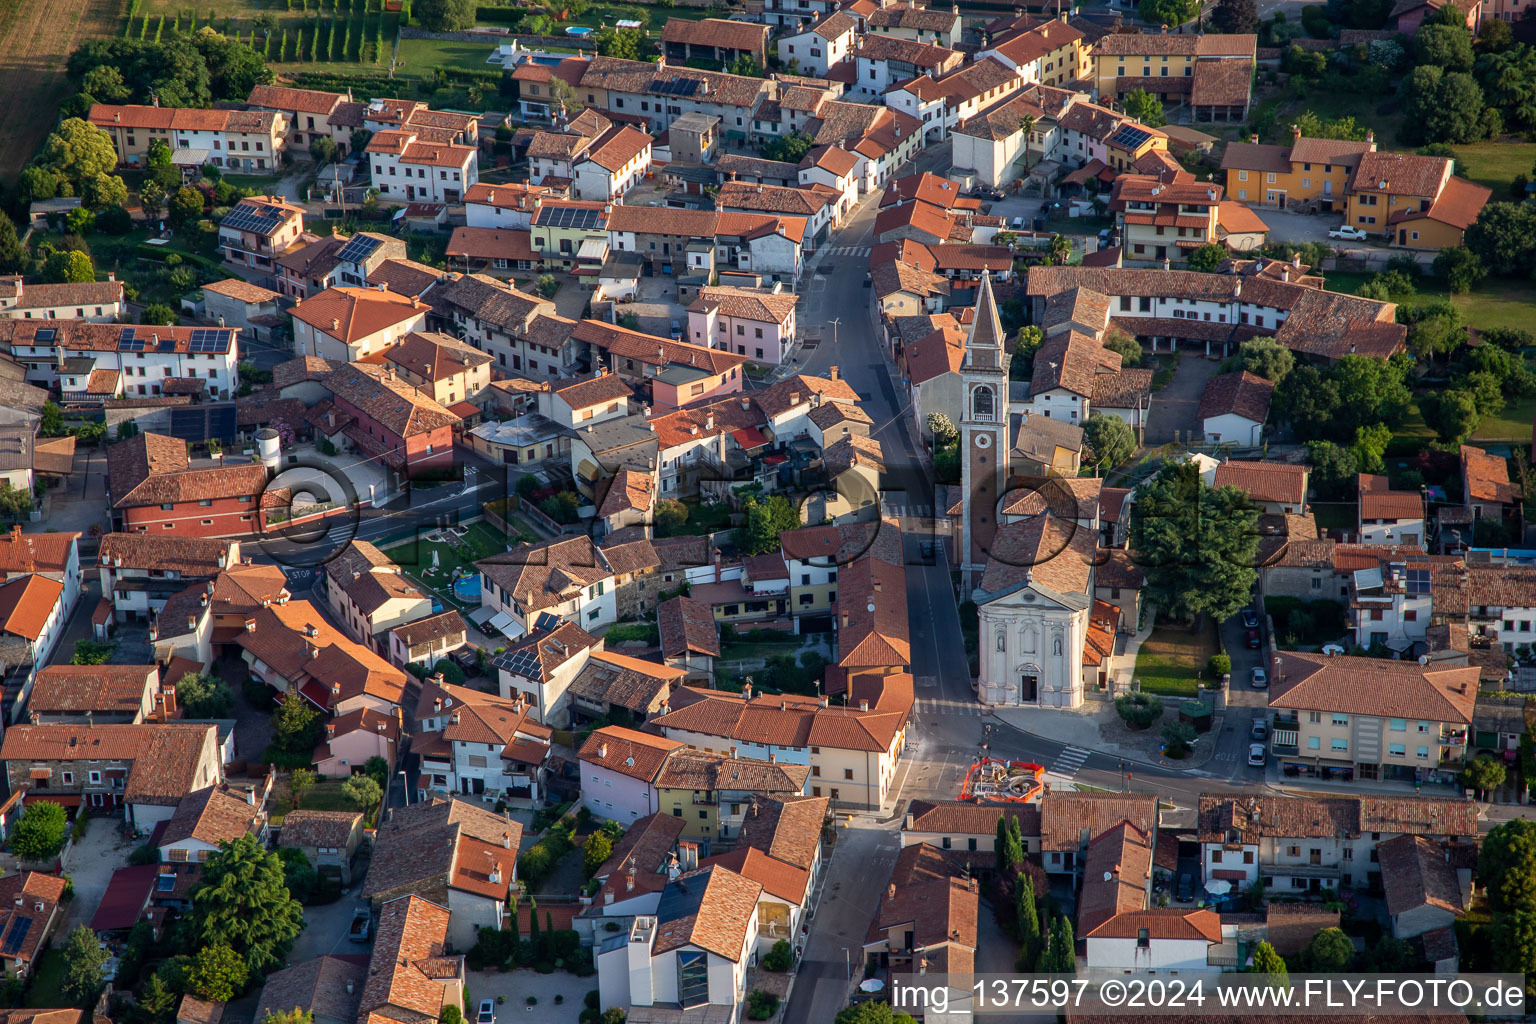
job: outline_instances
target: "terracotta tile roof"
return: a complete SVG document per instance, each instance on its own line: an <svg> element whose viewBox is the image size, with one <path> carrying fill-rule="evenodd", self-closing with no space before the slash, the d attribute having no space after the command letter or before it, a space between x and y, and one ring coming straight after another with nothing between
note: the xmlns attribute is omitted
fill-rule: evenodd
<svg viewBox="0 0 1536 1024"><path fill-rule="evenodd" d="M957 326L941 328L905 348L908 377L914 385L921 384L947 373L959 373L964 357L964 346L968 331Z"/></svg>
<svg viewBox="0 0 1536 1024"><path fill-rule="evenodd" d="M591 161L611 173L619 172L649 148L655 140L649 134L630 125L618 125L597 139L578 162Z"/></svg>
<svg viewBox="0 0 1536 1024"><path fill-rule="evenodd" d="M77 545L80 534L76 532L42 533L24 533L17 529L0 533L0 572L11 574L31 572L64 572Z"/></svg>
<svg viewBox="0 0 1536 1024"><path fill-rule="evenodd" d="M987 595L997 595L1027 581L1064 595L1087 593L1096 551L1096 539L1090 531L1079 528L1074 522L1053 514L1033 517L998 527L979 586Z"/></svg>
<svg viewBox="0 0 1536 1024"><path fill-rule="evenodd" d="M20 725L9 728L0 747L0 760L65 761L88 760L124 760L133 762L124 793L125 800L174 806L185 795L198 787L197 771L202 765L203 746L216 728L209 724L172 723L136 725L120 724L72 724Z"/></svg>
<svg viewBox="0 0 1536 1024"><path fill-rule="evenodd" d="M811 562L828 567L837 567L849 564L867 553L892 564L902 562L900 530L883 521L877 524L823 525L782 532L780 536L781 549L786 559Z"/></svg>
<svg viewBox="0 0 1536 1024"><path fill-rule="evenodd" d="M0 633L21 637L34 642L40 639L45 625L56 609L63 593L64 584L47 576L33 574L15 578L0 584Z"/></svg>
<svg viewBox="0 0 1536 1024"><path fill-rule="evenodd" d="M758 405L769 418L776 418L806 404L814 405L832 402L856 403L859 399L858 394L846 380L797 374L780 381L754 396Z"/></svg>
<svg viewBox="0 0 1536 1024"><path fill-rule="evenodd" d="M603 553L587 536L577 536L541 542L535 545L521 544L515 549L477 561L475 565L482 575L507 592L523 614L540 611L570 599L582 588L610 578L613 573Z"/></svg>
<svg viewBox="0 0 1536 1024"><path fill-rule="evenodd" d="M1218 204L1217 221L1218 230L1227 233L1267 233L1270 227L1255 211L1246 204L1235 200L1223 200Z"/></svg>
<svg viewBox="0 0 1536 1024"><path fill-rule="evenodd" d="M1365 832L1413 835L1467 837L1478 835L1478 808L1472 801L1413 797L1369 797L1333 796L1312 798L1266 795L1201 794L1198 812L1198 833L1201 843L1242 842L1253 846L1262 838L1357 838Z"/></svg>
<svg viewBox="0 0 1536 1024"><path fill-rule="evenodd" d="M550 386L552 392L560 397L573 409L585 409L598 405L632 398L631 388L617 375L603 368L588 375L553 382Z"/></svg>
<svg viewBox="0 0 1536 1024"><path fill-rule="evenodd" d="M1078 904L1076 934L1087 937L1119 915L1146 910L1153 858L1153 834L1143 831L1126 821L1121 821L1111 828L1094 836L1090 841L1083 859L1083 872Z"/></svg>
<svg viewBox="0 0 1536 1024"><path fill-rule="evenodd" d="M1238 106L1246 104L1250 96L1253 67L1253 62L1240 60L1196 61L1192 78L1191 103L1198 106Z"/></svg>
<svg viewBox="0 0 1536 1024"><path fill-rule="evenodd" d="M778 796L797 796L804 789L810 772L809 767L754 759L733 757L718 753L685 748L672 750L667 756L653 784L659 789L674 789L751 792Z"/></svg>
<svg viewBox="0 0 1536 1024"><path fill-rule="evenodd" d="M947 33L954 28L958 20L956 12L933 10L899 2L874 11L866 20L867 26Z"/></svg>
<svg viewBox="0 0 1536 1024"><path fill-rule="evenodd" d="M1359 474L1357 478L1360 519L1367 521L1381 519L1391 520L1420 519L1424 518L1424 504L1423 495L1416 491L1393 491L1386 476Z"/></svg>
<svg viewBox="0 0 1536 1024"><path fill-rule="evenodd" d="M390 1021L417 1023L438 1019L449 994L449 981L444 975L442 960L451 960L462 974L462 957L445 957L450 916L448 909L413 895L389 901L380 910L374 946L358 1006L360 1024Z"/></svg>
<svg viewBox="0 0 1536 1024"><path fill-rule="evenodd" d="M284 1013L299 1006L326 1020L355 1021L368 970L365 964L336 956L326 955L296 963L291 966L267 975L253 1019L262 1022L272 1013Z"/></svg>
<svg viewBox="0 0 1536 1024"><path fill-rule="evenodd" d="M1271 692L1270 707L1457 723L1470 723L1479 685L1477 667L1445 668L1359 657L1331 657L1299 652L1281 652L1282 668Z"/></svg>
<svg viewBox="0 0 1536 1024"><path fill-rule="evenodd" d="M946 71L959 65L963 57L959 52L943 47L886 35L871 33L857 37L857 46L852 56L860 60L897 62L911 65L920 69L934 69Z"/></svg>
<svg viewBox="0 0 1536 1024"><path fill-rule="evenodd" d="M394 627L391 631L407 649L433 641L446 639L466 633L467 627L457 610L450 609L439 614L433 615Z"/></svg>
<svg viewBox="0 0 1536 1024"><path fill-rule="evenodd" d="M840 617L837 637L839 666L846 669L896 667L903 670L911 664L911 645L907 612L905 568L865 553L839 572ZM885 524L885 529L895 533L898 529L892 524Z"/></svg>
<svg viewBox="0 0 1536 1024"><path fill-rule="evenodd" d="M823 464L830 479L834 479L857 467L872 467L877 475L885 473L885 459L881 444L877 439L854 434L848 434L823 448Z"/></svg>
<svg viewBox="0 0 1536 1024"><path fill-rule="evenodd" d="M63 900L67 883L64 877L26 871L0 880L0 931L8 931L11 941L19 941L19 947L13 953L8 949L6 957L29 964L38 958L40 950L53 934L49 924L60 924L54 919L58 906ZM31 1024L76 1024L81 1019L79 1010L12 1010L5 1013L6 1023L27 1022Z"/></svg>
<svg viewBox="0 0 1536 1024"><path fill-rule="evenodd" d="M1138 939L1143 931L1152 939L1185 940L1203 940L1209 943L1221 943L1222 919L1216 912L1208 909L1189 910L1169 907L1122 912L1088 932L1083 932L1084 937Z"/></svg>
<svg viewBox="0 0 1536 1024"><path fill-rule="evenodd" d="M1119 354L1104 348L1098 339L1069 330L1052 336L1042 344L1034 360L1030 395L1039 395L1059 388L1083 397L1092 397L1096 379L1102 367L1114 372L1119 372ZM1111 361L1115 363L1112 367L1105 364Z"/></svg>
<svg viewBox="0 0 1536 1024"><path fill-rule="evenodd" d="M308 381L319 381L328 373L344 364L340 362L317 356L301 356L277 364L273 369L273 387L279 390L288 386Z"/></svg>
<svg viewBox="0 0 1536 1024"><path fill-rule="evenodd" d="M989 47L1001 53L1016 65L1026 65L1076 41L1084 39L1083 32L1067 23L1052 19L1041 24L992 41Z"/></svg>
<svg viewBox="0 0 1536 1024"><path fill-rule="evenodd" d="M428 308L411 298L375 288L341 287L328 289L304 300L290 309L291 315L309 325L319 332L347 344L352 344L399 324L425 315Z"/></svg>
<svg viewBox="0 0 1536 1024"><path fill-rule="evenodd" d="M810 876L806 870L776 859L752 847L743 846L724 854L708 858L700 862L700 868L719 866L760 884L764 893L787 901L793 906L803 905L807 895Z"/></svg>
<svg viewBox="0 0 1536 1024"><path fill-rule="evenodd" d="M994 835L999 817L1018 818L1022 836L1038 837L1040 833L1040 809L1038 804L1017 804L989 805L958 801L945 801L913 800L908 807L903 829L907 831L925 832L955 836L977 836Z"/></svg>
<svg viewBox="0 0 1536 1024"><path fill-rule="evenodd" d="M922 298L950 294L950 283L940 275L900 261L876 265L871 270L873 286L877 295L882 299L898 293L905 293Z"/></svg>
<svg viewBox="0 0 1536 1024"><path fill-rule="evenodd" d="M800 163L800 170L814 166L824 169L840 178L852 172L858 163L858 158L844 149L836 146L818 146L810 151ZM831 17L841 17L841 11Z"/></svg>
<svg viewBox="0 0 1536 1024"><path fill-rule="evenodd" d="M361 812L298 809L288 812L283 819L279 846L288 847L317 847L321 846L344 849L349 845L349 839L361 823L362 816Z"/></svg>
<svg viewBox="0 0 1536 1024"><path fill-rule="evenodd" d="M828 812L829 798L812 796L783 800L762 796L753 801L742 824L739 840L741 846L755 848L774 858L809 871L813 869L818 860L822 829Z"/></svg>
<svg viewBox="0 0 1536 1024"><path fill-rule="evenodd" d="M1012 492L1005 500L998 512L1012 516L1038 516L1047 512L1061 520L1094 520L1098 514L1099 496L1102 485L1102 479L1082 477L1074 478L1030 476L1017 476Z"/></svg>
<svg viewBox="0 0 1536 1024"><path fill-rule="evenodd" d="M1209 379L1201 399L1198 415L1202 420L1228 414L1235 414L1245 419L1261 424L1265 422L1275 385L1266 379L1246 371L1220 374Z"/></svg>
<svg viewBox="0 0 1536 1024"><path fill-rule="evenodd" d="M858 423L868 427L873 427L873 420L860 407L844 403L831 402L814 408L807 414L807 418L824 432L841 423Z"/></svg>
<svg viewBox="0 0 1536 1024"><path fill-rule="evenodd" d="M79 665L55 664L39 670L27 703L28 710L45 714L75 712L120 713L133 714L141 708L146 689L152 690L159 684L159 670L153 665ZM172 686L178 680L167 680Z"/></svg>
<svg viewBox="0 0 1536 1024"><path fill-rule="evenodd" d="M610 651L595 651L570 685L569 693L593 703L625 708L638 715L647 716L662 709L674 687L682 681L686 671L643 659Z"/></svg>
<svg viewBox="0 0 1536 1024"><path fill-rule="evenodd" d="M1422 218L1436 221L1464 230L1477 220L1479 214L1492 195L1491 189L1453 176L1447 182L1430 208L1422 212L1408 210L1395 213L1389 217L1389 223L1398 223Z"/></svg>
<svg viewBox="0 0 1536 1024"><path fill-rule="evenodd" d="M238 211L260 219L270 215L275 215L277 220L270 231L256 231L248 228L244 229L269 238L295 220L302 226L304 210L279 198L268 196L257 196L241 199L230 211L231 216Z"/></svg>
<svg viewBox="0 0 1536 1024"><path fill-rule="evenodd" d="M1231 460L1218 467L1212 484L1216 487L1233 486L1243 491L1256 501L1298 504L1305 503L1307 470L1305 466L1266 462L1250 462Z"/></svg>
<svg viewBox="0 0 1536 1024"><path fill-rule="evenodd" d="M755 320L766 323L783 324L793 316L796 303L796 295L784 293L774 293L759 289L705 286L699 290L699 296L689 309L700 311L713 308L730 317Z"/></svg>
<svg viewBox="0 0 1536 1024"><path fill-rule="evenodd" d="M711 438L743 430L761 428L767 424L759 406L751 398L741 395L717 400L705 404L685 407L650 419L649 424L663 451L680 446L708 443Z"/></svg>
<svg viewBox="0 0 1536 1024"><path fill-rule="evenodd" d="M582 746L578 754L579 760L652 784L661 771L669 753L683 746L679 741L616 726L607 726L593 732Z"/></svg>
<svg viewBox="0 0 1536 1024"><path fill-rule="evenodd" d="M1489 454L1482 449L1462 444L1460 451L1462 470L1468 502L1487 502L1512 503L1515 499L1508 472L1507 459Z"/></svg>
<svg viewBox="0 0 1536 1024"><path fill-rule="evenodd" d="M251 107L264 107L277 110L329 115L339 104L347 99L345 94L270 85L256 85L245 102Z"/></svg>
<svg viewBox="0 0 1536 1024"><path fill-rule="evenodd" d="M410 332L400 342L381 353L385 359L429 381L443 381L474 368L486 365L494 361L492 357L447 334L436 332L424 333Z"/></svg>
<svg viewBox="0 0 1536 1024"><path fill-rule="evenodd" d="M1073 452L1080 452L1083 447L1083 428L1079 425L1040 415L1031 415L1026 411L1020 418L1014 436L1011 454L1042 462L1048 465L1052 463L1058 448L1063 448Z"/></svg>
<svg viewBox="0 0 1536 1024"><path fill-rule="evenodd" d="M757 903L764 886L722 866L716 865L685 873L668 883L663 890L656 912L657 930L652 956L691 945L713 953L732 962L739 962L757 917Z"/></svg>
<svg viewBox="0 0 1536 1024"><path fill-rule="evenodd" d="M602 881L602 899L611 895L617 898L628 893L643 894L661 891L667 882L666 869L672 857L679 837L687 825L681 818L657 812L636 820L618 841L610 857L598 869L594 877ZM633 889L628 889L628 879L633 879Z"/></svg>
<svg viewBox="0 0 1536 1024"><path fill-rule="evenodd" d="M968 882L958 877L942 877L904 884L896 880L903 869L902 858L910 859L921 854L923 843L902 850L866 936L866 946L884 942L891 931L912 933L912 952L948 947L950 955L963 951L973 958L978 939L979 895Z"/></svg>
<svg viewBox="0 0 1536 1024"><path fill-rule="evenodd" d="M398 598L420 600L426 596L401 575L399 567L376 547L367 541L352 540L327 563L324 570L331 586L339 588L364 615L371 615L389 601Z"/></svg>
<svg viewBox="0 0 1536 1024"><path fill-rule="evenodd" d="M513 881L522 828L518 822L462 800L436 800L396 809L393 820L380 829L361 895L365 898L385 897L404 891L441 891L442 886L496 899L505 899ZM491 883L488 875L493 862L500 871L500 882ZM384 937L382 918L378 936Z"/></svg>
<svg viewBox="0 0 1536 1024"><path fill-rule="evenodd" d="M276 301L279 297L279 293L258 286L238 278L232 278L227 280L210 282L202 286L204 291L226 296L247 303L263 303Z"/></svg>
<svg viewBox="0 0 1536 1024"><path fill-rule="evenodd" d="M529 230L471 227L461 226L455 228L446 249L446 255L457 259L476 260L537 261L541 255L532 247Z"/></svg>
<svg viewBox="0 0 1536 1024"><path fill-rule="evenodd" d="M685 43L689 45L760 52L765 48L770 30L769 25L714 18L695 20L668 17L661 34L663 43Z"/></svg>
<svg viewBox="0 0 1536 1024"><path fill-rule="evenodd" d="M93 104L86 119L101 128L120 127L188 131L272 134L277 113L224 109L173 108L143 105L121 105Z"/></svg>
<svg viewBox="0 0 1536 1024"><path fill-rule="evenodd" d="M357 363L351 363L326 375L321 382L336 398L343 400L398 437L409 438L461 423L461 418L405 381L395 376L376 376Z"/></svg>
<svg viewBox="0 0 1536 1024"><path fill-rule="evenodd" d="M1394 195L1404 195L1434 200L1450 178L1453 162L1447 158L1395 152L1370 152L1362 154L1347 186L1348 191L1354 194L1384 192Z"/></svg>
<svg viewBox="0 0 1536 1024"><path fill-rule="evenodd" d="M253 833L253 819L259 820L260 810L242 798L215 787L210 787L186 794L176 805L176 810L159 836L158 845L162 848L192 839L216 846L224 841L232 842L242 836Z"/></svg>
<svg viewBox="0 0 1536 1024"><path fill-rule="evenodd" d="M1448 861L1445 849L1440 844L1416 835L1403 835L1378 844L1377 853L1381 871L1387 912L1394 917L1422 907L1434 907L1460 916L1464 909L1462 889L1456 871Z"/></svg>
<svg viewBox="0 0 1536 1024"><path fill-rule="evenodd" d="M219 573L214 579L214 588L209 599L215 615L249 615L264 605L287 597L286 577L281 568L274 565L233 565Z"/></svg>
<svg viewBox="0 0 1536 1024"><path fill-rule="evenodd" d="M485 275L468 274L452 280L446 279L434 286L429 296L434 305L441 303L457 308L495 327L517 333L525 332L538 314L551 315L555 312L553 303L525 293Z"/></svg>
<svg viewBox="0 0 1536 1024"><path fill-rule="evenodd" d="M406 680L405 673L333 628L323 614L308 601L292 600L263 607L246 620L255 627L244 630L235 638L239 645L295 686L309 678L330 687L329 710L339 702L367 694L395 704L401 701Z"/></svg>
<svg viewBox="0 0 1536 1024"><path fill-rule="evenodd" d="M1158 809L1156 796L1137 794L1073 793L1051 790L1042 795L1040 803L1042 849L1046 851L1077 851L1091 839L1101 835L1123 822L1128 822L1145 836L1158 826Z"/></svg>
<svg viewBox="0 0 1536 1024"><path fill-rule="evenodd" d="M708 95L712 103L722 106L752 107L769 84L765 80L668 65L663 67L645 62L598 56L589 61L580 80L581 86L602 88L612 93L651 95L676 95L674 82L689 80L699 83L697 95Z"/></svg>
<svg viewBox="0 0 1536 1024"><path fill-rule="evenodd" d="M571 338L587 343L608 354L610 359L620 357L644 362L653 366L676 365L691 367L716 375L727 373L746 361L746 357L643 333L592 320L581 320L569 334Z"/></svg>
<svg viewBox="0 0 1536 1024"><path fill-rule="evenodd" d="M664 657L670 658L696 652L717 657L721 654L717 627L711 608L703 602L684 596L677 596L659 605L657 611L661 648Z"/></svg>
<svg viewBox="0 0 1536 1024"><path fill-rule="evenodd" d="M650 512L655 503L656 493L656 481L650 474L622 467L613 479L597 512L598 518L607 518L627 511Z"/></svg>
<svg viewBox="0 0 1536 1024"><path fill-rule="evenodd" d="M611 533L602 546L616 577L627 577L661 568L662 560L654 544L644 537L616 540Z"/></svg>

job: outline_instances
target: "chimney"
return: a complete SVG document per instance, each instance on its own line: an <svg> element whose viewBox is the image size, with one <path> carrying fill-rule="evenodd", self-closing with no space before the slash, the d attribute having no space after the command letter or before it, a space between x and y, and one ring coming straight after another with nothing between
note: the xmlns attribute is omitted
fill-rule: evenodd
<svg viewBox="0 0 1536 1024"><path fill-rule="evenodd" d="M740 400L741 407L743 411L750 411L750 399L746 397L742 397ZM15 528L19 531L19 527Z"/></svg>
<svg viewBox="0 0 1536 1024"><path fill-rule="evenodd" d="M599 759L606 759L608 748L606 741L600 743L598 749L598 755Z"/></svg>
<svg viewBox="0 0 1536 1024"><path fill-rule="evenodd" d="M896 893L896 887L894 883L889 883L887 889L887 900L894 900Z"/></svg>
<svg viewBox="0 0 1536 1024"><path fill-rule="evenodd" d="M338 330L340 326L340 322L338 318L331 318L331 330Z"/></svg>
<svg viewBox="0 0 1536 1024"><path fill-rule="evenodd" d="M441 697L434 699L434 711L439 713L442 709L443 703Z"/></svg>
<svg viewBox="0 0 1536 1024"><path fill-rule="evenodd" d="M1250 144L1259 144L1259 135L1255 133L1250 135L1249 140Z"/></svg>
<svg viewBox="0 0 1536 1024"><path fill-rule="evenodd" d="M835 381L840 380L839 367L836 363L829 366L828 374L830 379Z"/></svg>
<svg viewBox="0 0 1536 1024"><path fill-rule="evenodd" d="M1368 129L1364 140L1374 148L1375 141L1374 136L1374 132L1375 131Z"/></svg>
<svg viewBox="0 0 1536 1024"><path fill-rule="evenodd" d="M829 698L824 694L819 697L819 706L824 709L829 707Z"/></svg>
<svg viewBox="0 0 1536 1024"><path fill-rule="evenodd" d="M753 687L751 682L749 681L744 683L742 692L744 699L750 701L752 698L752 691Z"/></svg>
<svg viewBox="0 0 1536 1024"><path fill-rule="evenodd" d="M843 628L847 628L849 624L849 614L845 609L841 616L841 624Z"/></svg>
<svg viewBox="0 0 1536 1024"><path fill-rule="evenodd" d="M867 712L869 709L869 704L867 700L861 700L859 703L859 710L862 712Z"/></svg>
<svg viewBox="0 0 1536 1024"><path fill-rule="evenodd" d="M255 790L254 786L247 785L245 788L245 795L247 804L251 806L256 806L256 801Z"/></svg>
<svg viewBox="0 0 1536 1024"><path fill-rule="evenodd" d="M502 838L502 845L504 849L512 850L512 837L510 831L504 831Z"/></svg>

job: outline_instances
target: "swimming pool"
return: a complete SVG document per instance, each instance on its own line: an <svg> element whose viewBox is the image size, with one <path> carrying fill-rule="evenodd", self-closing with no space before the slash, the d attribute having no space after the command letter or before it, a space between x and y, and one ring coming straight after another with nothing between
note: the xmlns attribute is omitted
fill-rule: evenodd
<svg viewBox="0 0 1536 1024"><path fill-rule="evenodd" d="M454 582L453 589L455 596L465 601L479 601L481 588L479 575L475 574L459 578Z"/></svg>
<svg viewBox="0 0 1536 1024"><path fill-rule="evenodd" d="M589 27L577 26L570 26L565 31L566 35L585 38L592 35L595 30Z"/></svg>

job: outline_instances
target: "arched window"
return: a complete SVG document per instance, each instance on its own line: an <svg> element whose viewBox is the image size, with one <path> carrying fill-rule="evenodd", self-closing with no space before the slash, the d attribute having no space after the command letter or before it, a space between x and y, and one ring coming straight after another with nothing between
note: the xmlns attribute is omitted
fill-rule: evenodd
<svg viewBox="0 0 1536 1024"><path fill-rule="evenodd" d="M994 418L994 395L992 389L988 387L977 387L973 393L973 407L972 414L974 419L983 420L990 420Z"/></svg>

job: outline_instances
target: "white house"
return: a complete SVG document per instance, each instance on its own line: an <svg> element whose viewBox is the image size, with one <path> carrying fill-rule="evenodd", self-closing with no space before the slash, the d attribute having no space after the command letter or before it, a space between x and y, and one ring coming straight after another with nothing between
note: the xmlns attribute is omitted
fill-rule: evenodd
<svg viewBox="0 0 1536 1024"><path fill-rule="evenodd" d="M834 205L834 223L840 223L857 203L859 191L858 157L838 146L821 146L813 149L802 159L797 169L798 182L803 186L822 186L833 190L837 195Z"/></svg>
<svg viewBox="0 0 1536 1024"><path fill-rule="evenodd" d="M14 666L32 665L35 669L46 664L67 627L68 619L64 598L64 583L44 575L37 573L13 578L0 585L0 638L13 654L8 660ZM31 684L31 675L27 674L23 681L26 687L17 703L24 701Z"/></svg>
<svg viewBox="0 0 1536 1024"><path fill-rule="evenodd" d="M475 562L481 576L481 604L495 610L487 626L515 639L532 630L540 613L549 613L578 623L585 629L593 629L616 621L614 573L603 553L587 535L554 539L535 545L522 544L513 550Z"/></svg>
<svg viewBox="0 0 1536 1024"><path fill-rule="evenodd" d="M99 323L111 323L124 313L124 286L109 272L107 280L75 283L25 283L19 275L0 277L0 319L82 320Z"/></svg>
<svg viewBox="0 0 1536 1024"><path fill-rule="evenodd" d="M795 342L795 296L774 290L705 286L688 310L688 339L695 344L729 351L759 363L781 363Z"/></svg>
<svg viewBox="0 0 1536 1024"><path fill-rule="evenodd" d="M737 1021L744 1001L746 974L758 933L758 903L764 886L718 865L678 875L662 890L655 915L636 916L628 930L603 939L597 950L600 1005L628 1007L677 1006L687 1009L711 1008L710 1020Z"/></svg>
<svg viewBox="0 0 1536 1024"><path fill-rule="evenodd" d="M426 316L430 307L415 296L406 297L380 288L339 287L331 288L310 297L290 308L295 348L298 355L312 355L343 362L358 360L388 349L409 334L426 330Z"/></svg>
<svg viewBox="0 0 1536 1024"><path fill-rule="evenodd" d="M941 75L958 68L964 59L960 52L944 47L882 35L865 34L857 37L853 54L857 71L852 93L867 96L880 96L891 86L920 75Z"/></svg>
<svg viewBox="0 0 1536 1024"><path fill-rule="evenodd" d="M595 816L628 825L658 810L658 796L654 783L669 753L685 745L680 741L616 726L607 726L593 732L579 752L583 806Z"/></svg>
<svg viewBox="0 0 1536 1024"><path fill-rule="evenodd" d="M96 371L117 376L120 395L154 397L170 394L199 394L212 399L231 399L238 389L239 327L124 326L92 323L80 319L16 324L9 337L11 354L25 367L28 382L84 393L89 379Z"/></svg>
<svg viewBox="0 0 1536 1024"><path fill-rule="evenodd" d="M1275 387L1273 382L1245 370L1214 376L1207 382L1198 410L1207 442L1257 447L1262 441L1262 433Z"/></svg>
<svg viewBox="0 0 1536 1024"><path fill-rule="evenodd" d="M1426 542L1424 498L1419 491L1400 491L1391 489L1388 478L1380 475L1360 474L1357 479L1359 500L1358 537L1360 543L1376 545L1397 545L1423 548Z"/></svg>
<svg viewBox="0 0 1536 1024"><path fill-rule="evenodd" d="M552 735L550 729L534 720L524 702L445 683L439 674L424 681L415 716L417 737L411 748L421 759L419 788L427 792L472 794L531 801L535 807L541 799L543 762L547 756Z"/></svg>
<svg viewBox="0 0 1536 1024"><path fill-rule="evenodd" d="M430 202L454 205L462 202L465 190L478 181L477 151L474 147L454 144L418 141L416 132L411 130L383 130L374 135L366 149L374 187L386 198L411 202Z"/></svg>
<svg viewBox="0 0 1536 1024"><path fill-rule="evenodd" d="M498 673L499 690L503 698L522 700L535 720L543 724L565 726L569 720L567 689L593 654L601 652L602 641L588 633L574 622L564 622L552 630L541 630L510 645L491 661Z"/></svg>
<svg viewBox="0 0 1536 1024"><path fill-rule="evenodd" d="M831 66L844 60L851 51L854 44L856 20L846 12L837 11L816 22L779 36L775 43L780 60L787 65L791 61L797 61L800 74L816 77L824 77Z"/></svg>
<svg viewBox="0 0 1536 1024"><path fill-rule="evenodd" d="M554 197L551 191L540 186L519 183L491 184L477 183L469 187L464 194L467 226L474 228L502 228L528 231L544 197Z"/></svg>
<svg viewBox="0 0 1536 1024"><path fill-rule="evenodd" d="M263 785L249 787L245 793L232 792L215 786L191 792L181 799L159 838L158 849L162 862L204 862L219 851L221 843L232 842L249 833L264 844L267 836L266 800L271 788L273 776L268 775Z"/></svg>
<svg viewBox="0 0 1536 1024"><path fill-rule="evenodd" d="M1223 929L1220 917L1211 909L1146 908L1117 914L1085 934L1086 966L1089 972L1176 974L1197 971L1219 972L1223 967L1209 958L1211 947L1221 945Z"/></svg>

